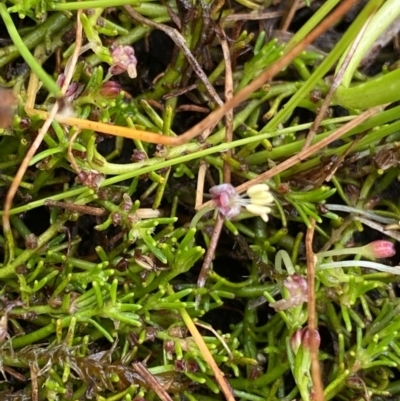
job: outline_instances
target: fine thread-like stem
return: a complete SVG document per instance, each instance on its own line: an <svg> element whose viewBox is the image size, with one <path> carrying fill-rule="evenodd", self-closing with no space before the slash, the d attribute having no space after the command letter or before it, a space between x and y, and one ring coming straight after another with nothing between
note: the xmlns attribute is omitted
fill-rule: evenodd
<svg viewBox="0 0 400 401"><path fill-rule="evenodd" d="M282 264L282 260L284 264L289 275L293 275L295 272L292 261L290 258L288 253L285 250L281 250L277 252L275 259L275 268L277 272L282 274L283 273Z"/></svg>
<svg viewBox="0 0 400 401"><path fill-rule="evenodd" d="M209 245L203 263L201 270L198 277L197 283L197 287L200 288L204 287L211 264L213 259L215 255L215 252L224 222L224 218L219 214L218 214L213 231ZM199 304L201 296L199 294L196 299L197 306Z"/></svg>
<svg viewBox="0 0 400 401"><path fill-rule="evenodd" d="M398 275L400 274L400 267L398 266L394 267L370 261L358 260L352 261L342 261L326 263L321 264L317 265L317 270L329 269L332 268L355 267L360 267L369 268L393 274Z"/></svg>
<svg viewBox="0 0 400 401"><path fill-rule="evenodd" d="M214 204L210 204L209 206L205 208L201 208L195 215L192 219L191 223L190 224L190 228L196 228L199 222L204 215L215 210L215 206Z"/></svg>
<svg viewBox="0 0 400 401"><path fill-rule="evenodd" d="M109 0L90 0L82 2L76 2L56 3L51 6L52 10L57 11L73 11L87 9L101 8L105 8L110 6ZM146 1L141 0L136 2L133 0L113 0L113 7L128 5L134 6Z"/></svg>
<svg viewBox="0 0 400 401"><path fill-rule="evenodd" d="M316 255L318 259L321 259L327 257L337 256L346 255L350 255L354 254L356 255L362 252L362 247L355 247L353 248L344 248L327 251L317 253Z"/></svg>

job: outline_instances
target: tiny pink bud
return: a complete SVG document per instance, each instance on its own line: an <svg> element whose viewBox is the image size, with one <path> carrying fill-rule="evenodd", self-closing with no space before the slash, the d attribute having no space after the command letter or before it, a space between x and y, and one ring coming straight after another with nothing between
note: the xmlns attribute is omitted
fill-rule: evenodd
<svg viewBox="0 0 400 401"><path fill-rule="evenodd" d="M311 347L311 343L312 339L308 327L304 327L306 328L296 330L292 335L290 339L290 346L295 355L298 351L301 345L308 351ZM314 339L316 347L319 348L321 340L318 330L314 330Z"/></svg>
<svg viewBox="0 0 400 401"><path fill-rule="evenodd" d="M68 87L65 93L65 98L66 96L67 100L72 101L78 98L79 94L80 95L84 88L84 86L78 82L71 82ZM61 87L64 85L65 80L65 76L64 74L60 74L57 80L58 85Z"/></svg>
<svg viewBox="0 0 400 401"><path fill-rule="evenodd" d="M302 329L297 329L292 335L290 339L290 347L294 353L295 354L297 354L298 351L300 346L302 343L302 333L303 335Z"/></svg>
<svg viewBox="0 0 400 401"><path fill-rule="evenodd" d="M302 343L305 348L310 349L312 344L312 340L314 340L316 348L319 348L321 340L320 335L317 329L314 330L314 334L313 339L311 338L311 334L308 328L304 328L303 330L303 334Z"/></svg>
<svg viewBox="0 0 400 401"><path fill-rule="evenodd" d="M195 373L198 372L199 368L199 365L193 360L188 360L186 364L186 370L191 373Z"/></svg>
<svg viewBox="0 0 400 401"><path fill-rule="evenodd" d="M23 117L20 121L19 127L22 129L26 129L30 127L30 123L31 123L30 119L27 117Z"/></svg>
<svg viewBox="0 0 400 401"><path fill-rule="evenodd" d="M114 98L118 96L122 89L120 84L114 81L108 81L104 83L103 83L100 89L100 95L101 95L105 97Z"/></svg>
<svg viewBox="0 0 400 401"><path fill-rule="evenodd" d="M169 353L173 353L175 350L175 345L174 341L170 340L168 340L164 342L164 349Z"/></svg>
<svg viewBox="0 0 400 401"><path fill-rule="evenodd" d="M91 170L83 171L79 172L75 179L76 182L88 186L89 188L97 190L105 179L104 175L103 175L99 173L95 170Z"/></svg>
<svg viewBox="0 0 400 401"><path fill-rule="evenodd" d="M174 363L175 371L181 372L185 371L186 367L186 362L183 360L175 360Z"/></svg>
<svg viewBox="0 0 400 401"><path fill-rule="evenodd" d="M362 254L367 257L372 258L386 258L394 256L396 253L395 247L393 243L389 241L383 240L377 240L366 245L362 247Z"/></svg>
<svg viewBox="0 0 400 401"><path fill-rule="evenodd" d="M263 369L260 365L256 365L256 366L251 367L249 371L248 377L250 380L254 380L260 377L263 373Z"/></svg>

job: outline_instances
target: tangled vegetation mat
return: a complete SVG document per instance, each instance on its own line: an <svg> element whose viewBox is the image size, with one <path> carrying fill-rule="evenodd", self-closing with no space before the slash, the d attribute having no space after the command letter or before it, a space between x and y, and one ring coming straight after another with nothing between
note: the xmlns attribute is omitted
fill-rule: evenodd
<svg viewBox="0 0 400 401"><path fill-rule="evenodd" d="M400 0L98 0L76 1L40 0L1 0L0 5L0 187L2 226L0 241L0 401L153 401L188 401L397 400L400 394L400 324L399 279L400 199L399 168L400 152Z"/></svg>

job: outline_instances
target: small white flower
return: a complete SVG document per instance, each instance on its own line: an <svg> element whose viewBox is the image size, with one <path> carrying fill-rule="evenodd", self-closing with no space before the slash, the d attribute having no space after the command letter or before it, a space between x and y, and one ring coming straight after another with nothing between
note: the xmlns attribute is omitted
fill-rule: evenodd
<svg viewBox="0 0 400 401"><path fill-rule="evenodd" d="M230 184L221 184L211 188L210 191L214 202L219 211L225 218L229 220L238 215L242 207L243 207L249 212L262 218L266 223L268 220L268 215L271 211L270 205L272 205L274 201L272 194L270 193L268 185L264 184L260 184L250 187L246 193L247 197L241 196L237 193L234 187Z"/></svg>

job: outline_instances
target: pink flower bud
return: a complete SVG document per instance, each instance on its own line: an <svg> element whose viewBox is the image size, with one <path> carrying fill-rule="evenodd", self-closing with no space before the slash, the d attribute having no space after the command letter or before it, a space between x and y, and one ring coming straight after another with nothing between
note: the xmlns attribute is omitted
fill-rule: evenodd
<svg viewBox="0 0 400 401"><path fill-rule="evenodd" d="M78 97L82 92L84 88L84 85L83 85L78 82L71 82L66 91L65 96L67 100L71 102L76 99L78 98ZM65 76L64 74L60 74L57 80L58 86L62 87L65 81Z"/></svg>
<svg viewBox="0 0 400 401"><path fill-rule="evenodd" d="M118 96L122 89L120 84L114 81L108 81L104 83L103 84L100 89L100 95L104 96L105 97L114 98Z"/></svg>
<svg viewBox="0 0 400 401"><path fill-rule="evenodd" d="M83 171L79 172L75 179L76 182L87 186L92 189L97 190L105 179L104 175L99 173L95 170L89 170Z"/></svg>
<svg viewBox="0 0 400 401"><path fill-rule="evenodd" d="M311 348L311 341L312 341L310 333L308 327L304 327L306 328L296 330L292 335L290 339L290 346L295 355L298 351L301 345L302 346L308 350ZM316 344L316 347L319 348L321 340L318 330L314 330L314 340Z"/></svg>
<svg viewBox="0 0 400 401"><path fill-rule="evenodd" d="M113 75L118 75L127 72L130 78L135 78L137 75L136 67L137 61L133 47L125 45L115 45L111 50L111 55L113 59L114 63L109 69L109 73Z"/></svg>
<svg viewBox="0 0 400 401"><path fill-rule="evenodd" d="M303 346L307 349L310 349L312 344L312 341L311 334L308 328L304 328L303 331L303 337L302 342ZM314 339L316 347L317 348L319 348L321 340L319 333L317 329L315 329L314 332Z"/></svg>
<svg viewBox="0 0 400 401"><path fill-rule="evenodd" d="M386 258L394 256L396 253L395 247L393 243L389 241L383 240L377 240L366 245L362 247L362 254L367 257L372 258Z"/></svg>
<svg viewBox="0 0 400 401"><path fill-rule="evenodd" d="M292 335L290 339L290 347L294 353L296 355L302 343L302 337L303 333L302 329L297 329Z"/></svg>
<svg viewBox="0 0 400 401"><path fill-rule="evenodd" d="M260 377L263 373L263 368L259 365L255 365L257 366L252 366L249 371L248 377L250 380L254 380Z"/></svg>

